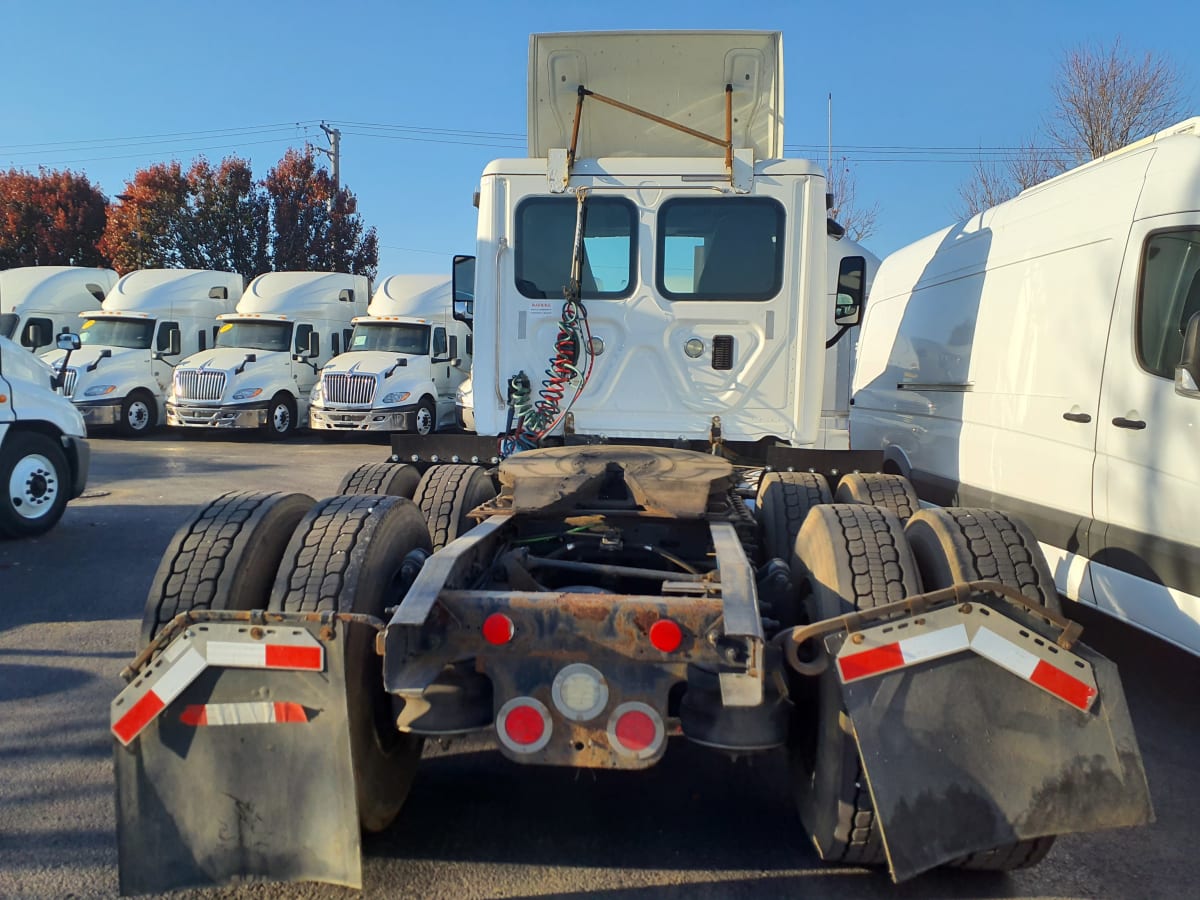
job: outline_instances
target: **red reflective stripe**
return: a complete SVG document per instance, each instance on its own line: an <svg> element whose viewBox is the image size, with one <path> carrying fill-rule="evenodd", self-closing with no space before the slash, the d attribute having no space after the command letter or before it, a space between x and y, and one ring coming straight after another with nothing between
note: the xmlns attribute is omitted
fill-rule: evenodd
<svg viewBox="0 0 1200 900"><path fill-rule="evenodd" d="M191 726L202 726L207 725L207 707L204 705L188 705L183 711L180 716L180 723Z"/></svg>
<svg viewBox="0 0 1200 900"><path fill-rule="evenodd" d="M321 670L321 647L307 647L267 644L265 648L265 667L270 668L279 668Z"/></svg>
<svg viewBox="0 0 1200 900"><path fill-rule="evenodd" d="M1045 661L1039 661L1030 677L1030 681L1084 711L1096 694L1095 689Z"/></svg>
<svg viewBox="0 0 1200 900"><path fill-rule="evenodd" d="M903 667L905 662L899 642L839 658L838 663L844 680L852 680L892 669Z"/></svg>
<svg viewBox="0 0 1200 900"><path fill-rule="evenodd" d="M139 734L141 730L161 712L165 705L161 699L151 690L133 705L126 714L112 726L112 730L123 743L128 743Z"/></svg>
<svg viewBox="0 0 1200 900"><path fill-rule="evenodd" d="M308 719L305 709L299 704L291 702L276 702L274 705L275 722L280 723L306 723Z"/></svg>

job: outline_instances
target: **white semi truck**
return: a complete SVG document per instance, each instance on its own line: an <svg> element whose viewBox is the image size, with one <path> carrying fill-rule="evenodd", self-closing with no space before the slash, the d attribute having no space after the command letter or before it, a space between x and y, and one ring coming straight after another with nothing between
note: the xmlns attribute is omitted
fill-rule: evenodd
<svg viewBox="0 0 1200 900"><path fill-rule="evenodd" d="M34 537L51 529L61 517L69 500L78 497L84 490L88 474L90 454L83 418L72 404L54 389L55 376L49 366L0 334L0 538ZM70 333L57 336L56 344L66 355L79 348L78 336Z"/></svg>
<svg viewBox="0 0 1200 900"><path fill-rule="evenodd" d="M149 269L128 273L108 292L100 309L81 313L80 335L82 348L64 369L63 391L76 405L88 426L115 426L126 436L142 436L163 422L165 398L170 387L174 365L180 358L212 344L216 329L216 315L231 311L243 287L243 278L235 273L180 269ZM43 356L50 365L61 367L65 364L61 350Z"/></svg>
<svg viewBox="0 0 1200 900"><path fill-rule="evenodd" d="M258 276L247 286L235 312L221 315L215 346L184 359L176 369L167 401L167 425L200 428L260 429L270 438L284 438L308 419L309 398L323 363L338 354L350 341L352 319L366 311L371 284L365 276L322 272L271 272Z"/></svg>
<svg viewBox="0 0 1200 900"><path fill-rule="evenodd" d="M472 335L468 323L454 316L450 278L445 275L397 275L387 278L376 291L365 315L352 319L353 333L342 354L327 361L312 392L309 413L310 427L315 430L348 431L410 431L422 436L456 423L455 404L458 389L471 370Z"/></svg>
<svg viewBox="0 0 1200 900"><path fill-rule="evenodd" d="M77 331L79 326L78 314L93 309L102 300L118 279L116 272L110 269L67 266L32 266L0 271L0 336L6 337L39 355L54 348L57 334Z"/></svg>
<svg viewBox="0 0 1200 900"><path fill-rule="evenodd" d="M228 493L196 512L167 549L145 606L142 651L126 672L129 684L113 703L121 890L132 894L235 879L319 880L360 885L360 829L382 830L400 814L426 740L478 735L516 764L634 771L658 764L681 739L739 757L782 749L793 765L778 791L795 797L805 839L830 863L887 866L898 880L940 865L1004 871L1042 860L1058 833L1143 823L1151 817L1148 789L1116 667L1079 640L1079 626L1065 618L1035 540L1022 523L988 509L920 509L903 478L853 469L882 455L810 450L821 424L829 288L825 177L814 163L782 159L782 38L766 31L534 35L530 47L530 158L491 163L481 182L476 271L467 288L469 259L454 267L456 296L474 296L476 435L392 435L394 462L367 463L347 476L337 497L246 491ZM862 296L849 280L840 323L853 325ZM728 827L730 811L713 809L714 827ZM735 815L754 814L750 790ZM825 477L844 474L834 495Z"/></svg>

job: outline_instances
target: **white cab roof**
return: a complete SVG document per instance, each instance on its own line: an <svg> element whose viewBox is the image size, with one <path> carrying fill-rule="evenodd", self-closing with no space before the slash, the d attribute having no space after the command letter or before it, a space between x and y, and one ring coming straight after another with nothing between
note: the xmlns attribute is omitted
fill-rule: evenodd
<svg viewBox="0 0 1200 900"><path fill-rule="evenodd" d="M74 306L79 310L94 307L118 280L117 273L110 269L67 266L29 266L0 271L0 312L12 312L19 306L26 306L32 309L47 309Z"/></svg>
<svg viewBox="0 0 1200 900"><path fill-rule="evenodd" d="M376 291L367 310L367 314L372 317L397 316L420 318L430 318L448 313L451 309L451 280L444 274L434 275L393 275L385 279Z"/></svg>
<svg viewBox="0 0 1200 900"><path fill-rule="evenodd" d="M327 319L348 318L365 312L369 298L370 286L367 276L322 272L270 272L257 277L247 287L236 307L236 315L251 315L264 314Z"/></svg>
<svg viewBox="0 0 1200 900"><path fill-rule="evenodd" d="M243 279L236 273L202 270L178 269L147 269L131 272L122 277L108 293L99 312L80 314L88 316L138 313L146 315L174 315L183 314L212 317L231 310L242 291ZM211 297L214 292L225 296Z"/></svg>
<svg viewBox="0 0 1200 900"><path fill-rule="evenodd" d="M528 150L530 157L545 158L551 148L569 148L579 86L723 140L726 132L725 85L732 84L733 148L753 148L755 159L783 157L783 61L781 32L770 31L624 31L531 35L528 77ZM580 159L613 156L724 157L724 148L588 97L584 102L576 157Z"/></svg>

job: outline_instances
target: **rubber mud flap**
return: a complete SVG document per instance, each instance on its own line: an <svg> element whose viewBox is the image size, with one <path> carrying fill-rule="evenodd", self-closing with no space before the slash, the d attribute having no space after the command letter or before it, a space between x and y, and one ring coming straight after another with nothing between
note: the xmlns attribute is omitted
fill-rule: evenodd
<svg viewBox="0 0 1200 900"><path fill-rule="evenodd" d="M1154 820L1145 773L1116 665L1079 643L1070 651L1092 665L1099 696L1087 713L984 658L969 651L841 685L847 711L853 724L894 880L901 881L967 854L1042 836L1144 824ZM832 658L838 653L847 636L841 633L825 639Z"/></svg>
<svg viewBox="0 0 1200 900"><path fill-rule="evenodd" d="M239 881L319 881L359 888L361 884L360 836L346 712L344 657L347 626L340 626L335 639L324 641L325 665L323 672L208 667L125 748L114 739L120 888L121 894L146 894ZM263 710L273 710L274 722L218 724L233 718L261 720Z"/></svg>

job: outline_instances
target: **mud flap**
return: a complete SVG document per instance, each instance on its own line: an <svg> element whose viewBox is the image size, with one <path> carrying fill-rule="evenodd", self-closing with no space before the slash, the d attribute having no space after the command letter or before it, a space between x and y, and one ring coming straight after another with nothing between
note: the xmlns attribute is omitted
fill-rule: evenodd
<svg viewBox="0 0 1200 900"><path fill-rule="evenodd" d="M856 737L892 874L897 882L966 855L1037 837L1148 823L1154 819L1146 778L1116 665L1078 643L1069 653L996 612L976 603L973 614L956 607L935 612L900 629L888 627L826 637L826 647L836 661L846 709Z"/></svg>
<svg viewBox="0 0 1200 900"><path fill-rule="evenodd" d="M274 657L285 665L249 667L247 658L264 647L245 636L248 629L214 625L192 630L171 644L113 704L120 888L122 894L158 893L178 888L241 881L319 881L361 887L360 837L347 717L344 656L348 628L338 628L336 637L319 642L304 629L285 629L308 642L299 649L295 640ZM230 630L221 665L216 641L222 628ZM302 655L323 648L319 669ZM139 707L151 712L161 709L146 725L135 712Z"/></svg>

